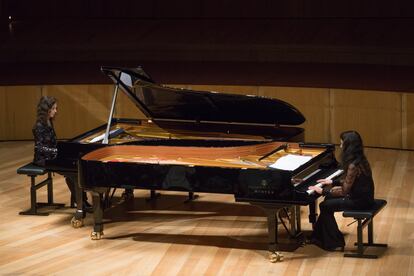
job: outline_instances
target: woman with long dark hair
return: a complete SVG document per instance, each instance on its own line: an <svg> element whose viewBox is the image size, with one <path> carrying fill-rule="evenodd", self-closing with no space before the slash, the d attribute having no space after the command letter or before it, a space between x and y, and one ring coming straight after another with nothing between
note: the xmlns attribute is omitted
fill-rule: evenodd
<svg viewBox="0 0 414 276"><path fill-rule="evenodd" d="M362 139L359 133L355 131L346 131L340 134L342 152L340 160L342 169L344 170L344 177L333 181L328 179L321 179L316 182L322 183L322 188L317 186L311 186L310 189L325 196L325 200L319 204L320 214L311 237L311 242L326 250L334 250L339 247L343 248L345 244L343 235L339 229L333 214L338 211L363 209L368 208L374 203L374 184L371 169L368 161L364 153L364 149Z"/></svg>
<svg viewBox="0 0 414 276"><path fill-rule="evenodd" d="M53 124L53 121L57 112L57 102L56 98L49 96L42 96L37 106L37 118L32 130L35 142L34 151L34 158L33 163L39 166L45 166L46 160L52 160L56 158L58 153L57 146L56 135ZM68 187L71 193L71 197L72 201L76 201L76 194L75 185L77 185L77 175L68 173L64 175ZM86 200L86 194L83 192L83 198L84 200L83 205L85 210L90 212L91 206Z"/></svg>
<svg viewBox="0 0 414 276"><path fill-rule="evenodd" d="M44 166L46 160L51 160L57 157L57 148L56 135L54 130L53 121L55 116L57 112L57 101L54 97L46 96L42 96L37 106L37 118L32 130L34 137L35 142L34 151L34 163L40 166Z"/></svg>

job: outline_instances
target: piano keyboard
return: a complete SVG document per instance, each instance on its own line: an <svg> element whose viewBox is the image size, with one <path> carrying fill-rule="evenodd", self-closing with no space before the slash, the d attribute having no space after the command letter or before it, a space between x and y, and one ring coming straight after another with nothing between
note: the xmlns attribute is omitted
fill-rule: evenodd
<svg viewBox="0 0 414 276"><path fill-rule="evenodd" d="M342 174L344 170L340 169L336 171L330 175L325 178L325 179L329 179L329 180L334 178ZM307 190L307 193L310 195L314 194L316 192L313 190ZM322 184L320 183L317 184L313 186L323 187L322 186Z"/></svg>

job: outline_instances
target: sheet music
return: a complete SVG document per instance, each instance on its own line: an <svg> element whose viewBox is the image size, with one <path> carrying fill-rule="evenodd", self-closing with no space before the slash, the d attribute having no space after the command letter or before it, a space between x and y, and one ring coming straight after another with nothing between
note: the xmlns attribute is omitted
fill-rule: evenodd
<svg viewBox="0 0 414 276"><path fill-rule="evenodd" d="M300 155L289 154L279 158L276 162L270 165L269 167L284 170L294 170L307 162L312 159L312 156Z"/></svg>

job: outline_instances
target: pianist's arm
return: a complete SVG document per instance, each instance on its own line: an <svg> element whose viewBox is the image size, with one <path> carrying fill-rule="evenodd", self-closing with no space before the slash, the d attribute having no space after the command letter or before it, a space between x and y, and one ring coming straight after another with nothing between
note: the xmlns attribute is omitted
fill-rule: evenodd
<svg viewBox="0 0 414 276"><path fill-rule="evenodd" d="M340 180L334 181L333 182L333 186L332 188L328 187L324 188L323 193L325 195L329 194L335 197L342 197L347 195L350 191L357 177L361 172L360 171L354 164L350 164L348 167L345 178Z"/></svg>

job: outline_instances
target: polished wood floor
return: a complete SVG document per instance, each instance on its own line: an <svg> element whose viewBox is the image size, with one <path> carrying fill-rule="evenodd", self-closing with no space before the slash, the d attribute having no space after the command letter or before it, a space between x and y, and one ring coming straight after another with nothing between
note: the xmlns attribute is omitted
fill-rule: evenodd
<svg viewBox="0 0 414 276"><path fill-rule="evenodd" d="M283 230L281 235L285 258L284 262L270 263L267 258L266 243L266 221L260 209L246 204L235 203L233 197L228 195L203 194L194 202L184 204L185 194L175 193L165 193L155 202L151 203L144 200L149 191L135 191L135 199L108 210L105 214L105 237L95 242L90 239L92 219L88 214L83 228L73 229L70 224L74 209L66 208L54 211L48 216L21 216L17 213L29 207L29 177L16 174L16 169L32 159L32 142L1 142L0 147L0 215L0 275L215 275L399 275L414 275L414 152L377 149L366 149L373 169L376 186L376 197L387 199L388 205L375 219L374 231L375 241L389 244L388 249L369 249L380 255L379 259L362 259L344 258L341 252L326 252L312 245L294 249ZM346 235L346 251L353 250L353 243L356 239L356 223L346 226L353 221L338 214L337 219L341 229ZM69 204L69 193L62 177L55 174L55 201ZM309 232L310 226L307 221L307 209L302 209L302 227ZM41 200L45 200L46 194L43 187L39 192Z"/></svg>

